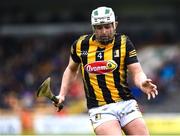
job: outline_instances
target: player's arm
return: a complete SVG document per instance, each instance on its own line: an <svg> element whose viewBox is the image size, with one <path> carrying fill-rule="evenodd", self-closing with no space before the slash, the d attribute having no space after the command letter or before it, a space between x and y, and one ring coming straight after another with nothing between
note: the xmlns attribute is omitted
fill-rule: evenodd
<svg viewBox="0 0 180 136"><path fill-rule="evenodd" d="M148 95L148 100L152 98L150 97L154 98L156 97L157 94L158 96L157 86L154 84L153 84L151 79L148 79L143 71L141 66L140 63L136 62L138 63L134 63L127 66L130 73L132 77L132 79L135 85L139 88L145 93Z"/></svg>
<svg viewBox="0 0 180 136"><path fill-rule="evenodd" d="M61 103L65 100L65 96L66 96L69 90L69 88L71 84L75 79L79 65L79 63L75 63L72 59L71 57L70 57L68 66L66 68L63 75L61 85L60 91L58 96L59 98L59 103Z"/></svg>
<svg viewBox="0 0 180 136"><path fill-rule="evenodd" d="M126 39L127 37L126 42L126 56L125 61L128 69L132 77L132 79L135 85L139 88L145 93L148 95L148 99L152 98L151 97L155 98L156 95L158 95L158 93L156 85L153 84L151 79L148 79L142 69L137 57L137 54L134 46L130 39L127 36Z"/></svg>

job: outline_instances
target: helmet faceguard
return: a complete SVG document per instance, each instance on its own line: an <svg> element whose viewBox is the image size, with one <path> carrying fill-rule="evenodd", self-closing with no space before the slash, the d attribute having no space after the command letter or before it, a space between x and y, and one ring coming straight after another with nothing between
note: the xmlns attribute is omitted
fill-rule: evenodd
<svg viewBox="0 0 180 136"><path fill-rule="evenodd" d="M112 9L113 8L105 7L100 7L92 11L91 18L91 24L92 26L96 25L100 25L105 24L113 23L114 26L115 24L115 15Z"/></svg>
<svg viewBox="0 0 180 136"><path fill-rule="evenodd" d="M112 42L115 32L116 26L115 19L115 15L112 9L108 7L100 7L92 11L91 18L91 23L93 30L94 31L95 31L95 27L94 26L109 24L112 24L114 28L114 31L108 39L106 38L104 38L100 36L96 36L97 40L101 43L105 45L111 42Z"/></svg>

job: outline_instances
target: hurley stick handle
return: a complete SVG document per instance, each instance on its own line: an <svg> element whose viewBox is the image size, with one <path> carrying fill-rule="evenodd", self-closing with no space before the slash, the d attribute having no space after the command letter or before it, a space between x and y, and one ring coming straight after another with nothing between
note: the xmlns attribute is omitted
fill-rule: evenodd
<svg viewBox="0 0 180 136"><path fill-rule="evenodd" d="M61 103L59 103L59 100L55 97L57 96L53 96L51 99L56 105L57 103L58 111L59 111L65 106Z"/></svg>

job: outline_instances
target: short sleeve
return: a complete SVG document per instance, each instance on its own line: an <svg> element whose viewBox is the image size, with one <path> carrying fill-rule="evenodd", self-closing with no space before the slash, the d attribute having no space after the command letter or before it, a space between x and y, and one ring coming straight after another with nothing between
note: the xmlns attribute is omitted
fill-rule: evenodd
<svg viewBox="0 0 180 136"><path fill-rule="evenodd" d="M137 53L135 48L133 44L129 38L130 37L127 37L126 44L126 63L127 65L138 62Z"/></svg>
<svg viewBox="0 0 180 136"><path fill-rule="evenodd" d="M81 62L79 56L78 57L76 48L77 44L77 41L75 41L71 46L71 57L75 63L80 63Z"/></svg>

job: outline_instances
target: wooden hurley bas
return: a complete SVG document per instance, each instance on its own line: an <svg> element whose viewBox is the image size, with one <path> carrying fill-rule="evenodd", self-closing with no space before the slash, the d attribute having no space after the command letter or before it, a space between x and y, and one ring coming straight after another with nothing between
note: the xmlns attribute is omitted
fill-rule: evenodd
<svg viewBox="0 0 180 136"><path fill-rule="evenodd" d="M60 111L63 107L63 104L62 103L58 104L59 101L57 97L56 99L56 97L52 92L50 86L51 79L49 76L41 85L38 89L37 92L37 97L46 97L52 101L56 104L57 104L57 106L59 109Z"/></svg>

